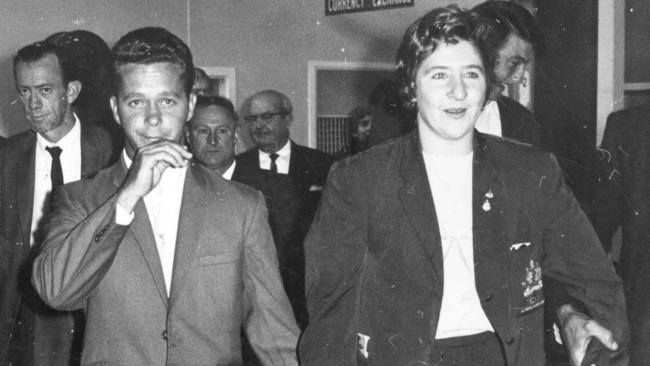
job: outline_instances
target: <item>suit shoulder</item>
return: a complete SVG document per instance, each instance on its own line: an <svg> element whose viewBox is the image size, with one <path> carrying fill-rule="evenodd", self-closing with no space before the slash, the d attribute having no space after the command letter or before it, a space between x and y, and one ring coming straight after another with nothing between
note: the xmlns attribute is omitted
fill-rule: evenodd
<svg viewBox="0 0 650 366"><path fill-rule="evenodd" d="M348 156L340 160L333 163L331 171L348 171L375 174L377 173L377 167L384 167L383 170L388 170L394 164L398 162L409 142L410 135L407 135L395 138L371 147L354 155Z"/></svg>
<svg viewBox="0 0 650 366"><path fill-rule="evenodd" d="M21 155L25 151L30 148L34 145L36 141L36 137L35 133L31 130L27 130L12 136L5 140L0 146L0 159L12 159L16 156Z"/></svg>
<svg viewBox="0 0 650 366"><path fill-rule="evenodd" d="M485 134L481 134L481 136L486 142L485 146L490 149L491 153L494 154L497 161L521 163L530 165L532 161L553 160L552 154L536 146L513 139Z"/></svg>
<svg viewBox="0 0 650 366"><path fill-rule="evenodd" d="M322 151L305 146L296 144L292 147L298 151L295 152L299 153L313 164L322 167L329 168L334 161L334 158L330 155Z"/></svg>
<svg viewBox="0 0 650 366"><path fill-rule="evenodd" d="M650 104L646 104L644 105L628 108L613 112L608 116L606 128L608 130L612 130L612 129L638 132L639 130L644 131L650 130Z"/></svg>

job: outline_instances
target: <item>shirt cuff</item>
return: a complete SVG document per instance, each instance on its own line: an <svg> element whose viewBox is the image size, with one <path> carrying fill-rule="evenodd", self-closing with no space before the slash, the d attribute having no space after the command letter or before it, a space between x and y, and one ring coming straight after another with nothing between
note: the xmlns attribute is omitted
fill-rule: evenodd
<svg viewBox="0 0 650 366"><path fill-rule="evenodd" d="M115 222L117 225L121 225L125 226L130 225L134 217L134 213L133 212L129 212L118 203L116 203L116 209Z"/></svg>

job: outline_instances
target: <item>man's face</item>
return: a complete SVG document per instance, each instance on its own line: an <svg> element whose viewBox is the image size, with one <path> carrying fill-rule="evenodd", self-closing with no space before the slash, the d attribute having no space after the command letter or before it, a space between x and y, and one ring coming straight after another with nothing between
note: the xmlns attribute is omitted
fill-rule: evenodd
<svg viewBox="0 0 650 366"><path fill-rule="evenodd" d="M486 95L486 81L483 63L479 54L474 45L466 41L460 41L456 44L444 43L439 44L434 52L426 58L418 68L416 74L416 94L418 110L418 127L426 129L440 140L452 142L470 136L476 121L483 107Z"/></svg>
<svg viewBox="0 0 650 366"><path fill-rule="evenodd" d="M274 152L282 148L289 141L289 127L292 117L282 112L282 106L281 101L272 96L266 95L260 95L251 101L248 111L243 112L245 113L244 119L249 123L251 136L256 145L260 150L268 152Z"/></svg>
<svg viewBox="0 0 650 366"><path fill-rule="evenodd" d="M119 86L118 95L111 97L110 101L114 117L124 130L126 137L126 152L132 159L139 148L161 140L165 140L182 143L185 122L191 119L196 98L193 94L189 98L184 89L181 77L182 70L180 66L169 62L161 62L147 65L131 63L120 66L117 71L119 80Z"/></svg>
<svg viewBox="0 0 650 366"><path fill-rule="evenodd" d="M499 84L514 85L522 83L524 79L524 74L533 54L533 48L531 44L515 34L511 34L506 41L504 45L499 51L495 67L495 74Z"/></svg>
<svg viewBox="0 0 650 366"><path fill-rule="evenodd" d="M231 114L223 107L214 105L210 105L197 108L191 121L186 127L186 138L189 143L190 147L195 159L201 164L211 169L220 170L225 170L232 164L235 154L236 132L236 122Z"/></svg>
<svg viewBox="0 0 650 366"><path fill-rule="evenodd" d="M70 91L63 81L62 70L55 54L48 54L39 60L29 63L19 62L15 68L15 74L16 88L24 107L24 113L32 129L39 134L46 134L63 125L69 104L73 102L78 93Z"/></svg>
<svg viewBox="0 0 650 366"><path fill-rule="evenodd" d="M210 86L209 79L201 79L197 81L196 81L193 86L192 91L196 96L208 96L210 92Z"/></svg>

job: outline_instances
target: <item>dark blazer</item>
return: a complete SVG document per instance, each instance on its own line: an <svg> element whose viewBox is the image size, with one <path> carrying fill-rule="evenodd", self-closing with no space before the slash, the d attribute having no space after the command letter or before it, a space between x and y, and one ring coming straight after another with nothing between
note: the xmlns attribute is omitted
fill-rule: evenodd
<svg viewBox="0 0 650 366"><path fill-rule="evenodd" d="M259 155L257 149L253 149L237 156L237 161L232 180L244 183L255 188L264 194L269 210L269 220L278 254L282 279L299 325L303 330L307 323L307 315L304 294L304 256L303 241L311 223L315 211L320 199L323 186L333 159L326 153L291 142L291 152L288 176L281 174L275 174L259 168Z"/></svg>
<svg viewBox="0 0 650 366"><path fill-rule="evenodd" d="M502 136L537 146L541 146L541 140L540 127L533 114L526 108L518 102L506 96L502 96L496 101L501 119Z"/></svg>
<svg viewBox="0 0 650 366"><path fill-rule="evenodd" d="M84 324L79 324L84 318L78 314L53 311L42 303L29 284L31 260L39 248L30 248L30 238L34 185L34 164L36 145L36 134L31 129L12 137L4 142L0 148L0 291L0 363L5 365L10 345L24 349L23 356L29 357L33 353L33 364L67 365L71 357L78 361L80 349L80 339ZM99 126L89 123L81 123L81 177L86 178L114 162L118 152L114 150L114 144L110 134ZM28 345L33 337L34 345L34 352L29 351ZM22 324L17 326L18 320Z"/></svg>
<svg viewBox="0 0 650 366"><path fill-rule="evenodd" d="M243 327L264 365L297 365L295 352L298 332L287 298L282 289L276 258L262 194L242 184L227 181L192 162L186 173L179 219L171 289L168 297L159 257L144 201L140 199L134 210L134 218L129 226L115 224L116 193L126 177L126 166L121 158L118 163L100 173L93 179L66 185L60 191L50 230L42 251L34 262L33 285L46 302L58 309L85 309L87 324L84 340L83 365L241 365L240 331Z"/></svg>
<svg viewBox="0 0 650 366"><path fill-rule="evenodd" d="M650 165L650 104L612 113L608 118L605 132L600 150L608 171L602 179L594 201L593 222L606 250L610 250L613 235L620 226L622 230L622 241L620 265L625 291L631 330L631 365L647 365L650 359Z"/></svg>
<svg viewBox="0 0 650 366"><path fill-rule="evenodd" d="M305 242L307 301L311 321L300 342L301 365L421 365L432 361L431 342L435 336L443 291L443 258L435 210L416 132L371 149L335 164L330 173L319 210ZM498 137L476 133L474 149L473 194L473 227L476 288L484 311L501 341L509 365L544 365L542 326L543 293L538 271L567 285L568 293L585 304L591 316L612 330L623 348L628 336L622 286L586 218L563 181L562 173L551 155L527 145L510 142ZM358 350L362 335L367 336L367 356Z"/></svg>

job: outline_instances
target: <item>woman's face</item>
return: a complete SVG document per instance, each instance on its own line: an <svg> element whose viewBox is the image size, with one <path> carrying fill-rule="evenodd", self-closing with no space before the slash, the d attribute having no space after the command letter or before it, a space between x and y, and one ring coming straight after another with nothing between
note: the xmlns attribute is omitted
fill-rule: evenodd
<svg viewBox="0 0 650 366"><path fill-rule="evenodd" d="M442 42L437 46L436 50L423 61L417 70L415 78L418 113L418 125L432 133L438 138L451 142L467 137L471 138L474 125L483 108L486 95L487 84L483 62L475 46L469 42L461 40L456 44Z"/></svg>

